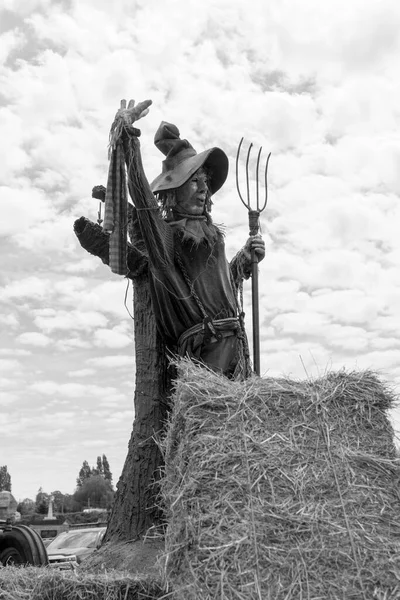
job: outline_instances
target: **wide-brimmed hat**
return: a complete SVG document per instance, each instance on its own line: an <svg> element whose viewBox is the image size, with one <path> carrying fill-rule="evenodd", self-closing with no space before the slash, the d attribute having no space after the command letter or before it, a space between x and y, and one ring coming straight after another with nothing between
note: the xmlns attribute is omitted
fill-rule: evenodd
<svg viewBox="0 0 400 600"><path fill-rule="evenodd" d="M156 146L166 157L162 164L162 173L151 183L151 188L154 193L175 189L181 186L202 166L210 169L209 189L212 195L221 188L227 177L229 166L228 156L220 148L214 147L198 154L191 144L185 139L180 139L180 132L175 125L162 121L155 135L154 142Z"/></svg>

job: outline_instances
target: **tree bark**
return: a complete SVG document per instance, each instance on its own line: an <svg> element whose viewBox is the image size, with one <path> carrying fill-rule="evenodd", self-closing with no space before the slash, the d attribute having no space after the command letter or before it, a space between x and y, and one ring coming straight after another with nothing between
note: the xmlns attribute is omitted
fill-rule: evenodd
<svg viewBox="0 0 400 600"><path fill-rule="evenodd" d="M117 542L137 539L143 536L150 527L161 524L163 518L158 499L158 483L163 460L155 438L163 432L167 416L168 400L171 390L171 373L169 369L165 346L156 328L151 302L148 272L139 262L134 250L130 249L128 253L129 278L133 279L134 289L134 321L136 373L134 401L135 417L126 460L117 487L117 491L104 542ZM92 254L99 256L104 263L108 264L108 237L99 226L82 217L75 222L74 230L83 248Z"/></svg>
<svg viewBox="0 0 400 600"><path fill-rule="evenodd" d="M154 437L162 435L167 415L167 400L170 389L170 381L165 348L156 329L152 308L147 274L134 280L134 298L136 377L134 403L135 409L135 419L129 444L127 457L117 487L117 491L106 535L104 541L119 541L140 538L152 525L159 525L162 521L162 512L158 505L158 481L160 477L160 468L163 463L162 456Z"/></svg>

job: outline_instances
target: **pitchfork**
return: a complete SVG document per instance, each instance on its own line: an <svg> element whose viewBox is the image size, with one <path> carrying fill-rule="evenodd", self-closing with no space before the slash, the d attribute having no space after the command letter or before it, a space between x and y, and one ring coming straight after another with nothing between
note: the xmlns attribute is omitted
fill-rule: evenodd
<svg viewBox="0 0 400 600"><path fill-rule="evenodd" d="M267 177L268 165L271 153L268 154L264 174L264 200L262 204L260 203L259 190L259 170L262 147L260 147L257 157L255 177L256 183L256 208L252 208L250 197L249 166L250 156L253 145L252 142L248 149L245 168L246 170L246 181L247 203L243 198L240 190L239 181L239 159L241 148L244 138L242 137L238 147L236 159L236 184L239 197L243 204L248 209L249 221L249 235L254 236L258 234L260 227L260 214L266 207L268 198ZM260 375L260 343L259 320L259 301L258 278L258 260L256 252L252 249L251 254L252 294L252 310L254 370L257 375Z"/></svg>

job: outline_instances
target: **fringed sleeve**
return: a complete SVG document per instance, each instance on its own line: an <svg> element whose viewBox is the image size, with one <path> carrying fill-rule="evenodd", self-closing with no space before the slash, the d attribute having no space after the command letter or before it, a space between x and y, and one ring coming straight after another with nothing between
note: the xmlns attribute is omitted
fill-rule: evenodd
<svg viewBox="0 0 400 600"><path fill-rule="evenodd" d="M131 198L135 206L140 227L149 258L150 263L156 268L165 270L169 268L173 262L173 233L162 217L159 205L152 192L144 172L141 156L139 138L133 133L135 129L124 126L122 134L123 143L128 179L128 187Z"/></svg>
<svg viewBox="0 0 400 600"><path fill-rule="evenodd" d="M93 222L82 216L74 222L74 231L81 245L86 251L95 256L100 258L104 264L109 265L109 247L110 235L104 232L101 226ZM127 277L133 279L141 275L147 270L148 260L145 250L141 245L139 241L134 241L132 244L128 243L127 248L127 266L128 270Z"/></svg>

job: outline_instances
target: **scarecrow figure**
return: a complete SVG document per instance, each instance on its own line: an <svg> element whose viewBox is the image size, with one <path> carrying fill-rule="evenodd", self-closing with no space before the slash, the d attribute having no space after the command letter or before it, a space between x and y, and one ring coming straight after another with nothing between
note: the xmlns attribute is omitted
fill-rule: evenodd
<svg viewBox="0 0 400 600"><path fill-rule="evenodd" d="M259 261L265 257L265 245L260 236L250 237L243 248L229 264L226 257L223 232L211 219L212 196L222 187L228 173L228 159L225 153L217 147L198 153L187 140L181 139L178 127L163 121L155 134L154 143L164 156L161 174L149 185L143 170L139 141L140 131L131 124L147 114L151 101L147 100L136 105L131 99L127 109L123 100L112 127L110 137L110 164L103 229L110 233L110 267L114 272L126 275L144 259L148 261L151 297L157 325L168 349L175 355L190 357L231 378L247 378L251 372L247 342L243 321L243 313L238 295L242 281L251 275L251 250L255 250ZM126 226L128 219L131 243L136 253L127 258ZM129 192L135 207L130 213L126 196L125 167L126 163Z"/></svg>

